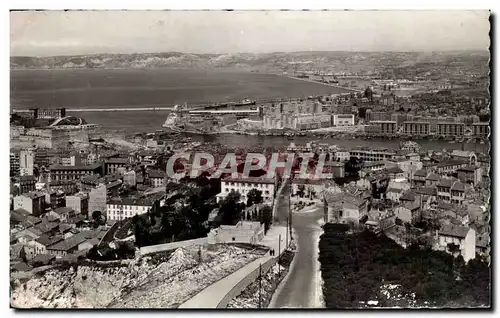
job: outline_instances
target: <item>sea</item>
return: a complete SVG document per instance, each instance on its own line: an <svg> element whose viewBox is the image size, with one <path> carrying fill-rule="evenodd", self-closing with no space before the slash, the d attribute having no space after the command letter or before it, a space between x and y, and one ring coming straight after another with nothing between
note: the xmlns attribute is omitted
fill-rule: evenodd
<svg viewBox="0 0 500 318"><path fill-rule="evenodd" d="M299 80L277 75L234 70L200 69L168 69L74 69L40 70L14 70L10 72L11 109L48 108L66 107L66 109L172 107L177 104L198 104L210 102L237 101L247 98L258 100L272 98L297 97L340 93L349 91L340 87L335 87ZM168 115L169 111L123 111L121 112L71 112L70 114L84 118L89 123L101 125L105 129L126 131L127 133L150 132L161 129ZM218 142L231 147L278 147L293 142L300 144L315 139L310 137L296 137L292 140L278 136L218 135L220 136L192 136L193 140ZM359 146L385 147L389 149L399 148L399 140L342 140L327 138L319 141L330 144L336 144L342 147ZM440 150L445 149L464 149L488 152L488 145L471 143L461 144L451 144L445 141L427 141L418 141L424 148Z"/></svg>

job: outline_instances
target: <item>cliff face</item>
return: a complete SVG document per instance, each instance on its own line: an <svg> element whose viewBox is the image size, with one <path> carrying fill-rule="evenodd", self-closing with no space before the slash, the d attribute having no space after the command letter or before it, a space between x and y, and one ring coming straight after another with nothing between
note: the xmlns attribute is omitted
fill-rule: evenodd
<svg viewBox="0 0 500 318"><path fill-rule="evenodd" d="M193 245L187 248L179 248L172 253L167 260L163 260L159 263L151 261L151 257L133 260L114 267L86 266L71 267L67 269L51 269L42 274L38 274L23 283L17 280L12 283L11 305L15 308L175 308L203 289L261 256L258 252L232 246L220 246L214 251L209 251L204 248L199 249Z"/></svg>

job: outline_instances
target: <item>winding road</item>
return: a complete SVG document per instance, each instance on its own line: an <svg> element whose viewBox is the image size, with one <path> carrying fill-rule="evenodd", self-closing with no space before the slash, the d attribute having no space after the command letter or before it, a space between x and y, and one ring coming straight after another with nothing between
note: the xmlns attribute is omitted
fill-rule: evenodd
<svg viewBox="0 0 500 318"><path fill-rule="evenodd" d="M319 237L322 233L322 229L320 224L323 214L321 208L316 208L309 211L292 214L292 224L297 251L288 273L284 280L279 286L272 299L269 308L322 308L322 296L320 270L318 258L318 247ZM277 214L278 218L288 216L288 188L284 188L283 194L279 199Z"/></svg>

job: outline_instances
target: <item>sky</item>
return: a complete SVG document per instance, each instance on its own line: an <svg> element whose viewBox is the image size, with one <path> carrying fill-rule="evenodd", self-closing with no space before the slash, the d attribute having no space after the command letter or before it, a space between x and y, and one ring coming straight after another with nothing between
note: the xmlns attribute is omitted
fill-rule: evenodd
<svg viewBox="0 0 500 318"><path fill-rule="evenodd" d="M234 11L67 11L39 11L11 12L10 17L11 56L42 56L105 53L128 53L167 52L172 51L188 53L254 53L310 51L440 51L487 50L489 46L489 11L458 11Z"/></svg>

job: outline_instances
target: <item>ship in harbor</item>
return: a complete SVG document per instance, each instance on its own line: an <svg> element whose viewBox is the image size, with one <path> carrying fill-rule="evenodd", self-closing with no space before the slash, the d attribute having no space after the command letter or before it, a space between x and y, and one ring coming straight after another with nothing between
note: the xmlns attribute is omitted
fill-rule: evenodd
<svg viewBox="0 0 500 318"><path fill-rule="evenodd" d="M256 104L256 100L251 100L247 98L244 99L238 102L219 102L211 105L205 108L211 109L210 108L232 107L251 106L257 105Z"/></svg>

